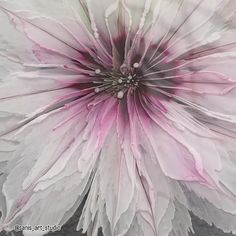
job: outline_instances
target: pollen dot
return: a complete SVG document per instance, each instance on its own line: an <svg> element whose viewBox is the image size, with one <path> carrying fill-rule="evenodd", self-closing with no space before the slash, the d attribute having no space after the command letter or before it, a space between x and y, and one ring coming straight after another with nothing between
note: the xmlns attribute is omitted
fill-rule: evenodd
<svg viewBox="0 0 236 236"><path fill-rule="evenodd" d="M138 68L139 66L139 62L138 64L137 62L133 64L134 69L135 68Z"/></svg>
<svg viewBox="0 0 236 236"><path fill-rule="evenodd" d="M101 70L100 69L96 69L95 72L95 74L100 74L101 72Z"/></svg>
<svg viewBox="0 0 236 236"><path fill-rule="evenodd" d="M95 90L93 90L97 93L101 91L100 90L99 88L95 88Z"/></svg>
<svg viewBox="0 0 236 236"><path fill-rule="evenodd" d="M122 99L124 96L124 92L123 91L119 91L117 94L117 98Z"/></svg>
<svg viewBox="0 0 236 236"><path fill-rule="evenodd" d="M118 81L119 84L120 82L120 84L124 81L120 78Z"/></svg>

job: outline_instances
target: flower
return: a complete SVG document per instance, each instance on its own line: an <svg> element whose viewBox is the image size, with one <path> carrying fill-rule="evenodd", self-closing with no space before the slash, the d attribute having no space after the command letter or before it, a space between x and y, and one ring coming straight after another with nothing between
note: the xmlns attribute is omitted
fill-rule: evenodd
<svg viewBox="0 0 236 236"><path fill-rule="evenodd" d="M236 61L235 0L138 0L54 0L46 1L14 0L8 1L0 0L0 17L2 26L0 30L0 127L1 212L1 230L12 231L15 225L63 225L87 197L78 226L89 235L97 235L98 229L102 228L104 236L132 235L187 236L192 227L189 211L227 232L236 232L235 218L236 210L236 161L235 157L236 107L234 103L236 83L235 65Z"/></svg>

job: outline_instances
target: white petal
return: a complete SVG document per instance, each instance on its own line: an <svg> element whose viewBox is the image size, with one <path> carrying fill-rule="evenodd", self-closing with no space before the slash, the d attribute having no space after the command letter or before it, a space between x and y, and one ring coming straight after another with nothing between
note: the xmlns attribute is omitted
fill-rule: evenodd
<svg viewBox="0 0 236 236"><path fill-rule="evenodd" d="M0 10L0 16L1 24L5 26L1 28L0 35L0 55L1 55L17 63L23 64L24 63L32 63L37 61L32 51L32 48L33 44L28 40L26 36L16 30L13 24L10 23L8 17L4 12ZM0 68L1 68L3 63L7 59L1 59L1 64ZM12 67L11 66L7 66L7 70L8 70ZM0 1L0 5L1 7L1 3Z"/></svg>
<svg viewBox="0 0 236 236"><path fill-rule="evenodd" d="M212 224L212 223L217 227L221 228L225 233L229 232L236 233L236 227L235 222L236 218L235 215L231 214L220 209L214 206L211 201L204 198L200 198L198 195L193 192L186 192L186 195L188 198L189 209L196 215L207 222L208 224ZM225 200L220 199L224 202Z"/></svg>

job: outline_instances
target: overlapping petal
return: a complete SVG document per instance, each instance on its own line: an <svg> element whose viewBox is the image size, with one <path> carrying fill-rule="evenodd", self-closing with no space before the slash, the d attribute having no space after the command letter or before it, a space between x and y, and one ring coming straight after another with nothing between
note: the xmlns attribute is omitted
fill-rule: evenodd
<svg viewBox="0 0 236 236"><path fill-rule="evenodd" d="M231 0L176 0L152 0L142 1L126 0L78 1L74 0L30 1L8 1L0 0L0 19L4 26L0 31L0 169L2 173L0 180L1 192L1 229L12 230L16 224L29 225L63 225L87 197L78 227L89 235L96 235L101 227L104 236L133 235L187 236L192 226L188 210L228 232L236 232L235 221L236 190L234 176L236 172L235 149L235 68L235 2Z"/></svg>

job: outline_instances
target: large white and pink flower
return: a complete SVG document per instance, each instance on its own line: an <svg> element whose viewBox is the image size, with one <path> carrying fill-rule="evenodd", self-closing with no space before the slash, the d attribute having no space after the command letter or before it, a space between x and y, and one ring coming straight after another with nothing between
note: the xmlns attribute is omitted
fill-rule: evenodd
<svg viewBox="0 0 236 236"><path fill-rule="evenodd" d="M73 214L87 195L78 227L89 235L97 235L98 229L102 228L104 236L187 236L192 227L189 211L227 232L236 232L236 80L236 0L33 0L0 0L0 140L1 230L12 231L15 225L63 225Z"/></svg>

